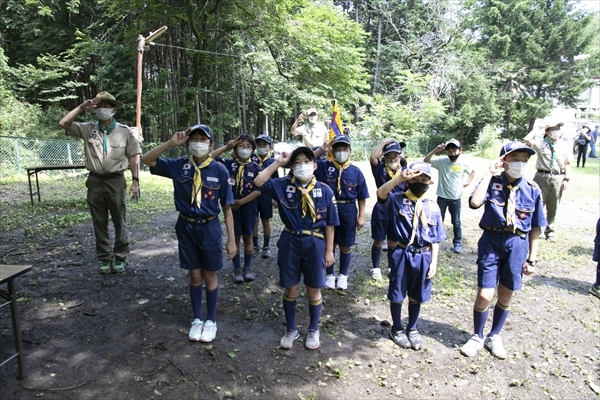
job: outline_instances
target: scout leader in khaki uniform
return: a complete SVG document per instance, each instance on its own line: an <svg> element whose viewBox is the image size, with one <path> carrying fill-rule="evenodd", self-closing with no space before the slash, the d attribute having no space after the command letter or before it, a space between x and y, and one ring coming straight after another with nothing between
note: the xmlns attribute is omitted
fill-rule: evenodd
<svg viewBox="0 0 600 400"><path fill-rule="evenodd" d="M93 99L88 99L63 117L58 124L65 130L67 135L83 139L86 159L86 167L90 173L85 185L88 189L87 198L93 222L96 241L96 255L101 262L100 273L106 274L110 272L119 273L124 272L127 257L130 250L126 227L126 181L123 172L129 168L132 172L131 196L137 197L139 189L137 174L141 150L138 142L129 127L116 122L114 115L117 109L122 108L122 103L118 101L108 92L102 91ZM78 115L89 110L95 110L98 122L74 122ZM108 215L109 211L115 228L115 243L113 249L109 241L108 228Z"/></svg>

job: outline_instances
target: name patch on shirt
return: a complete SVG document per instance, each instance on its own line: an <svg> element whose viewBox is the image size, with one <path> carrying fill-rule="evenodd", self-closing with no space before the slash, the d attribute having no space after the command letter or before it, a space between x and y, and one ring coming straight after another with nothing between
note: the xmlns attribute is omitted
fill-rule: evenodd
<svg viewBox="0 0 600 400"><path fill-rule="evenodd" d="M292 193L296 190L295 187L296 186L288 185L286 189L287 194L288 193Z"/></svg>
<svg viewBox="0 0 600 400"><path fill-rule="evenodd" d="M321 188L315 188L317 189L313 189L312 192L313 198L322 197L322 192Z"/></svg>
<svg viewBox="0 0 600 400"><path fill-rule="evenodd" d="M219 182L218 178L216 177L207 177L207 179L206 177L207 181L215 182Z"/></svg>
<svg viewBox="0 0 600 400"><path fill-rule="evenodd" d="M250 177L254 177L254 173L253 172L249 172L246 174Z"/></svg>

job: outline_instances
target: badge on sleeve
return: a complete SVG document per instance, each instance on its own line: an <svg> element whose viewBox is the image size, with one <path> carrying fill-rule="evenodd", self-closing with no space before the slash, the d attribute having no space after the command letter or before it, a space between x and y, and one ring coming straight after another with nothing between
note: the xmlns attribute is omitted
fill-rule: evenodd
<svg viewBox="0 0 600 400"><path fill-rule="evenodd" d="M236 183L234 178L229 178L227 181L229 185L234 186L235 184Z"/></svg>
<svg viewBox="0 0 600 400"><path fill-rule="evenodd" d="M328 172L334 172L336 170L335 167L331 166L328 168Z"/></svg>
<svg viewBox="0 0 600 400"><path fill-rule="evenodd" d="M288 185L286 189L287 194L288 193L292 193L296 190L295 186L289 185Z"/></svg>
<svg viewBox="0 0 600 400"><path fill-rule="evenodd" d="M98 131L96 130L92 130L91 135L91 139L94 140L98 140Z"/></svg>
<svg viewBox="0 0 600 400"><path fill-rule="evenodd" d="M187 163L183 165L183 170L186 170L191 168L191 165L188 163Z"/></svg>

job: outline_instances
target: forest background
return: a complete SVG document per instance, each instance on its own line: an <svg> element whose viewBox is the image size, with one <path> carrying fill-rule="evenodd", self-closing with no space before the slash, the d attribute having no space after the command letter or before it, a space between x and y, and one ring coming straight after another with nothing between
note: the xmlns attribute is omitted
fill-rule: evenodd
<svg viewBox="0 0 600 400"><path fill-rule="evenodd" d="M592 77L600 76L600 15L571 0L344 0L340 1L298 0L154 0L0 0L0 136L43 138L65 138L57 122L70 109L105 89L125 104L116 117L119 122L135 125L137 38L166 25L168 30L145 48L143 62L142 128L146 143L166 141L172 133L199 121L213 127L220 143L242 132L253 134L267 133L278 140L285 140L296 115L310 107L316 107L326 119L331 111L333 97L338 101L347 134L373 139L392 136L417 145L435 137L435 144L454 136L470 147L483 140L482 131L512 139L523 137L533 126L535 119L547 116L555 103L574 106L580 93L593 85Z"/></svg>

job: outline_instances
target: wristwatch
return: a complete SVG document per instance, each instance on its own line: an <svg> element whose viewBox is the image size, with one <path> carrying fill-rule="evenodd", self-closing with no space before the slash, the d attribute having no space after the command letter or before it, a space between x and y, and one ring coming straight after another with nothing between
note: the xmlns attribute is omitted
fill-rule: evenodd
<svg viewBox="0 0 600 400"><path fill-rule="evenodd" d="M569 182L570 180L571 179L566 177L562 179L564 180L562 181L566 181Z"/></svg>
<svg viewBox="0 0 600 400"><path fill-rule="evenodd" d="M527 259L526 262L527 263L533 267L537 266L538 260L532 260L534 261Z"/></svg>
<svg viewBox="0 0 600 400"><path fill-rule="evenodd" d="M137 181L139 181L139 177L137 176L132 176L132 180Z"/></svg>

